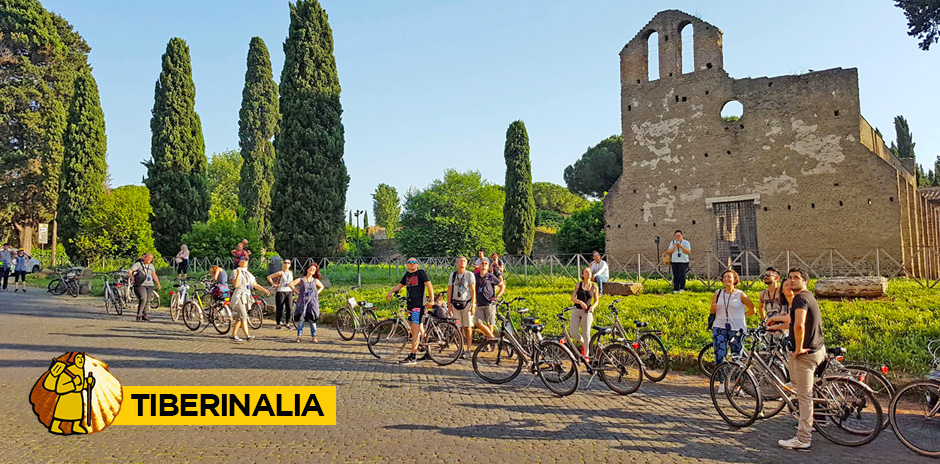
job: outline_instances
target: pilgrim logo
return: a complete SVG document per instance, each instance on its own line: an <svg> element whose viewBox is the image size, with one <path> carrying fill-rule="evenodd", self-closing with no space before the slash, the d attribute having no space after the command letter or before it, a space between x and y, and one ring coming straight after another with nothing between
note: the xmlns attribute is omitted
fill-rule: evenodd
<svg viewBox="0 0 940 464"><path fill-rule="evenodd" d="M84 434L98 432L111 425L120 410L123 397L122 384L109 372L107 364L82 352L70 352L53 359L49 369L41 376L32 389L29 398L33 411L39 420L52 434Z"/></svg>

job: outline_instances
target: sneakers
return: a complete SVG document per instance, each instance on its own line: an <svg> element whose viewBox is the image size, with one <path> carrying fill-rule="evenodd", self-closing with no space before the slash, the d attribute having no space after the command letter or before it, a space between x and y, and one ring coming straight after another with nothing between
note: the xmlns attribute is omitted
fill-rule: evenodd
<svg viewBox="0 0 940 464"><path fill-rule="evenodd" d="M150 321L150 318L147 316L142 316L140 320L148 322Z"/></svg>
<svg viewBox="0 0 940 464"><path fill-rule="evenodd" d="M404 359L399 362L401 364L416 364L417 362L416 356L413 352Z"/></svg>
<svg viewBox="0 0 940 464"><path fill-rule="evenodd" d="M300 343L302 340L303 339L299 336L295 339L296 343Z"/></svg>
<svg viewBox="0 0 940 464"><path fill-rule="evenodd" d="M275 328L277 330L281 330L285 328L283 327L282 327L279 323Z"/></svg>
<svg viewBox="0 0 940 464"><path fill-rule="evenodd" d="M787 440L779 440L778 443L779 446L786 449L801 450L807 450L811 449L811 442L802 442L798 437L794 437Z"/></svg>
<svg viewBox="0 0 940 464"><path fill-rule="evenodd" d="M722 383L718 386L716 394L724 394L725 392L725 387L724 383Z"/></svg>
<svg viewBox="0 0 940 464"><path fill-rule="evenodd" d="M256 337L253 335L249 335L246 340L249 341L253 340Z"/></svg>
<svg viewBox="0 0 940 464"><path fill-rule="evenodd" d="M232 340L234 340L236 342L245 342L246 340L241 338L237 336L233 337L232 336Z"/></svg>
<svg viewBox="0 0 940 464"><path fill-rule="evenodd" d="M428 361L432 360L432 359L429 354L430 353L425 352L425 353L422 357L417 360L420 361Z"/></svg>
<svg viewBox="0 0 940 464"><path fill-rule="evenodd" d="M316 336L313 336L311 339L311 343L318 343L318 340Z"/></svg>

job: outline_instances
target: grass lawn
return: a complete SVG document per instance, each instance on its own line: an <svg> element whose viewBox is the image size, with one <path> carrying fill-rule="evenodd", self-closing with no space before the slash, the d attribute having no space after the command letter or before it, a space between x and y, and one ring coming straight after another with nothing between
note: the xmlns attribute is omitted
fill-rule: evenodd
<svg viewBox="0 0 940 464"><path fill-rule="evenodd" d="M905 279L895 279L890 282L886 297L875 300L822 300L820 304L824 319L823 328L828 346L843 346L848 349L848 360L888 365L894 373L917 376L929 371L932 366L932 359L926 350L928 341L940 338L940 290L924 288L915 282ZM650 327L663 331L663 338L678 369L687 369L693 365L698 352L711 338L706 326L710 298L713 292L699 282L690 282L686 293L671 294L671 283L660 279L646 280L643 294L624 298L618 305L624 326L630 328L634 319L648 322ZM527 299L525 306L541 318L548 334L561 334L560 323L555 316L570 304L570 294L575 284L572 279L559 277L542 277L525 279L517 275L510 275L508 282L507 298L521 296ZM393 315L396 305L385 303L385 293L397 282L398 270L387 271L383 268L380 272L364 274L363 287L352 294L358 299L374 302L381 318ZM337 266L336 270L326 269L324 275L333 279L331 288L326 289L321 296L325 323L330 323L332 312L343 303L335 294L338 289L346 289L355 284L355 274ZM608 306L616 297L604 295L595 314L595 325L609 325L611 316ZM167 268L158 271L163 285L161 299L165 308L175 275ZM436 291L446 291L447 270L436 270L430 273ZM100 276L92 282L93 295L100 296L103 290ZM50 280L32 277L29 284L44 289ZM763 285L757 284L745 292L755 301ZM252 269L259 282L265 282L263 269ZM753 328L759 322L754 315L747 322ZM190 277L200 277L203 273L192 273ZM273 304L273 297L265 299Z"/></svg>

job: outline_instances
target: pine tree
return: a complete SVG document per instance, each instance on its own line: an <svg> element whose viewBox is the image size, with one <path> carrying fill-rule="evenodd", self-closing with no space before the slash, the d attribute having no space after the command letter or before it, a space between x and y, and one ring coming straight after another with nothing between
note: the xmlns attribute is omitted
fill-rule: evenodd
<svg viewBox="0 0 940 464"><path fill-rule="evenodd" d="M372 195L373 201L373 209L376 225L386 228L386 237L390 238L394 236L394 232L399 223L401 212L401 202L396 189L393 187L383 183L378 185L375 191Z"/></svg>
<svg viewBox="0 0 940 464"><path fill-rule="evenodd" d="M64 152L61 181L59 191L58 213L59 233L67 253L72 258L83 258L75 242L82 222L93 216L103 200L105 180L107 173L107 165L106 158L107 146L104 117L100 104L97 84L89 71L75 80L73 97L69 110L66 129L63 141Z"/></svg>
<svg viewBox="0 0 940 464"><path fill-rule="evenodd" d="M148 172L144 182L150 190L150 201L153 208L152 224L156 247L161 254L174 255L179 248L181 235L191 230L193 223L208 220L209 194L207 186L207 161L200 119L195 110L195 88L192 77L189 48L182 38L171 38L162 59L162 70L155 86L155 100L152 112L151 127L152 132L151 159L144 162Z"/></svg>
<svg viewBox="0 0 940 464"><path fill-rule="evenodd" d="M19 246L31 251L33 237L39 223L51 220L56 213L64 149L63 140L75 79L88 68L87 59L90 47L65 19L48 11L36 0L4 0L0 4L0 60L3 64L0 70L0 177L0 195L3 205L0 209L0 223L12 224L19 236Z"/></svg>
<svg viewBox="0 0 940 464"><path fill-rule="evenodd" d="M511 123L507 131L504 153L506 165L504 220L503 229L503 238L508 254L530 254L534 243L535 223L536 211L534 201L528 138L525 126L521 120Z"/></svg>
<svg viewBox="0 0 940 464"><path fill-rule="evenodd" d="M244 219L250 224L256 227L263 244L267 249L274 250L274 240L270 225L271 211L271 190L274 180L273 172L275 153L272 141L280 121L280 114L278 106L278 88L273 79L270 59L268 50L261 37L253 37L250 42L247 61L247 69L242 97L242 104L239 116L239 143L243 160L238 188L238 200L244 210Z"/></svg>
<svg viewBox="0 0 940 464"><path fill-rule="evenodd" d="M343 157L344 145L344 129L341 121L340 86L333 51L333 38L326 13L316 0L299 0L290 6L291 19L288 36L284 43L285 60L280 82L282 124L275 141L277 156L275 163L275 187L278 197L291 200L273 202L273 213L277 220L272 224L279 253L288 256L329 256L339 252L345 236L345 227L342 220L349 180Z"/></svg>

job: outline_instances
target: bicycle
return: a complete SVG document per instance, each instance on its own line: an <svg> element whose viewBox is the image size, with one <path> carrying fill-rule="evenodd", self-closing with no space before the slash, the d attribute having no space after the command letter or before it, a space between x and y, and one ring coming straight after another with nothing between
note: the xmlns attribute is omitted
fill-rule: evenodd
<svg viewBox="0 0 940 464"><path fill-rule="evenodd" d="M79 273L82 272L82 268L74 267L57 269L58 278L51 280L47 287L47 291L58 297L67 293L74 298L79 295L80 286Z"/></svg>
<svg viewBox="0 0 940 464"><path fill-rule="evenodd" d="M892 398L889 408L889 417L892 428L899 439L904 445L919 454L930 457L940 457L940 339L929 342L927 348L933 359L933 369L924 379L916 381L901 388Z"/></svg>
<svg viewBox="0 0 940 464"><path fill-rule="evenodd" d="M647 323L638 320L634 320L633 336L628 335L626 330L619 320L619 311L615 305L623 299L616 299L608 307L611 312L613 321L610 333L597 333L592 336L591 343L592 350L596 343L603 343L599 339L605 336L608 343L615 342L626 344L632 347L643 363L644 376L651 381L658 382L665 378L669 370L670 362L668 352L663 341L659 338L663 335L662 331L650 329Z"/></svg>
<svg viewBox="0 0 940 464"><path fill-rule="evenodd" d="M341 290L336 293L338 295L345 295L344 301L346 306L336 311L336 328L341 338L346 341L351 340L355 337L356 333L362 333L365 339L368 335L378 323L373 304L363 301L358 301L353 297L349 296L351 291L358 289L358 287L353 287L348 290Z"/></svg>
<svg viewBox="0 0 940 464"><path fill-rule="evenodd" d="M202 291L194 292L192 298L184 304L181 314L185 325L192 331L198 330L204 321L203 332L211 324L218 333L223 335L229 332L233 318L227 295L219 292L217 297L212 295L216 287L207 281L202 280L204 287ZM208 309L204 310L205 306L202 301L202 296L207 296L211 299Z"/></svg>
<svg viewBox="0 0 940 464"><path fill-rule="evenodd" d="M847 446L861 446L874 440L882 430L883 413L880 404L869 387L845 375L826 373L828 361L824 361L815 371L813 390L814 416L813 426L816 431L834 443ZM712 402L720 416L732 427L745 427L754 423L763 410L763 398L761 385L756 379L755 373L766 381L765 385L772 388L793 415L797 414L798 406L790 395L794 394L757 353L758 337L753 337L750 351L744 361L731 360L718 365L710 378L709 389Z"/></svg>
<svg viewBox="0 0 940 464"><path fill-rule="evenodd" d="M878 370L865 365L853 363L842 364L846 353L845 347L828 348L828 373L848 375L869 387L875 395L885 412L890 411L890 403L895 393L895 388L887 378L888 366L882 365ZM889 416L885 413L883 428L889 427L890 423Z"/></svg>
<svg viewBox="0 0 940 464"><path fill-rule="evenodd" d="M569 350L584 366L591 379L596 375L612 390L617 393L623 395L634 393L640 388L644 375L644 370L642 362L638 354L630 347L621 343L600 344L599 339L601 335L613 335L614 329L610 327L593 326L597 336L593 337L590 345L590 352L594 356L589 358L583 355L574 345L568 324L569 319L564 316L577 307L567 307L556 316L563 328L563 338L558 342Z"/></svg>
<svg viewBox="0 0 940 464"><path fill-rule="evenodd" d="M103 274L104 293L103 297L107 314L110 314L112 310L118 315L122 315L124 309L126 305L121 287L123 285L115 273L112 272ZM108 278L112 276L116 279L112 281Z"/></svg>
<svg viewBox="0 0 940 464"><path fill-rule="evenodd" d="M177 289L177 291L169 291L170 298L171 296L169 305L171 317L173 321L178 321L183 307L191 298L189 290L190 290L189 279L176 279L173 287Z"/></svg>
<svg viewBox="0 0 940 464"><path fill-rule="evenodd" d="M429 357L438 365L445 366L451 364L457 360L463 352L463 337L455 323L453 318L438 318L426 312L421 321L423 334L419 342L419 350L425 350ZM377 324L369 334L367 341L367 346L371 354L379 359L390 360L398 359L405 348L411 341L410 324L405 324L410 320L405 317L407 302L407 297L398 296L400 307L396 318L388 319Z"/></svg>
<svg viewBox="0 0 940 464"><path fill-rule="evenodd" d="M496 316L500 327L498 336L479 345L474 352L471 359L474 373L482 379L492 384L504 384L516 378L522 371L524 366L529 373L538 377L549 390L560 396L566 396L575 392L580 384L580 376L577 361L569 349L556 341L539 339L544 327L537 318L523 318L521 335L516 329L508 311L504 315L499 312L497 307Z"/></svg>
<svg viewBox="0 0 940 464"><path fill-rule="evenodd" d="M125 300L129 303L137 301L137 297L136 292L133 285L129 282L125 285ZM158 309L160 306L160 295L155 289L152 295L150 305L150 309ZM124 275L124 279L127 280L128 271L124 270L120 270Z"/></svg>
<svg viewBox="0 0 940 464"><path fill-rule="evenodd" d="M250 328L254 329L258 329L262 326L264 319L264 311L267 305L265 301L260 296L252 294L253 300L247 311L248 316L248 320L247 322Z"/></svg>

